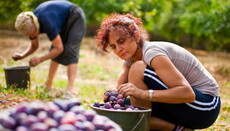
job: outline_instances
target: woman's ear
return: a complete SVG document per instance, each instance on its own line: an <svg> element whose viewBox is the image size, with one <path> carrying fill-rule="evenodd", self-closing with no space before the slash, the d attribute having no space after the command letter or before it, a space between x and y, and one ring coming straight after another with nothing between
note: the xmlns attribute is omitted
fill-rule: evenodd
<svg viewBox="0 0 230 131"><path fill-rule="evenodd" d="M139 31L135 31L134 34L137 44L138 43L140 42L140 32Z"/></svg>

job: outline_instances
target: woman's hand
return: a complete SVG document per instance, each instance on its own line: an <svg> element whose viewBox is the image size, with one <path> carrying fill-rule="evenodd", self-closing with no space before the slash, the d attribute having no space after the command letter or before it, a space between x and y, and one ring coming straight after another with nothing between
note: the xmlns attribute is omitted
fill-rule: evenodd
<svg viewBox="0 0 230 131"><path fill-rule="evenodd" d="M118 93L123 95L125 98L129 96L135 97L137 99L143 99L142 93L143 94L145 90L140 89L131 83L127 83L125 84L121 84L118 88Z"/></svg>

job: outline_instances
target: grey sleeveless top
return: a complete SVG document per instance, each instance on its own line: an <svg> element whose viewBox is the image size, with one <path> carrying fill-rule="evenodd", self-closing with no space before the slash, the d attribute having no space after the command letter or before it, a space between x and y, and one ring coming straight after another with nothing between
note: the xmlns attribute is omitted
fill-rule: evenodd
<svg viewBox="0 0 230 131"><path fill-rule="evenodd" d="M143 61L149 65L150 67L150 63L153 58L157 56L162 55L167 56L175 66L182 74L193 88L195 88L199 91L205 94L208 94L214 96L219 96L220 94L219 90L218 89L218 85L216 81L213 77L205 68L195 56L185 49L175 44L167 42L145 42L143 45L142 54L143 52Z"/></svg>

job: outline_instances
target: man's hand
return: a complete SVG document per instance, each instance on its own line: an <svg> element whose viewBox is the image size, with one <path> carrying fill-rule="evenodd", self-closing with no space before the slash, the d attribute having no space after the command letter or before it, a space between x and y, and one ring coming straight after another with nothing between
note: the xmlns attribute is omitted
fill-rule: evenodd
<svg viewBox="0 0 230 131"><path fill-rule="evenodd" d="M30 66L34 67L41 63L42 61L43 60L39 57L33 57L35 58L31 58L29 62Z"/></svg>
<svg viewBox="0 0 230 131"><path fill-rule="evenodd" d="M16 60L20 60L24 58L22 54L18 53L14 53L12 56L13 60L18 61Z"/></svg>

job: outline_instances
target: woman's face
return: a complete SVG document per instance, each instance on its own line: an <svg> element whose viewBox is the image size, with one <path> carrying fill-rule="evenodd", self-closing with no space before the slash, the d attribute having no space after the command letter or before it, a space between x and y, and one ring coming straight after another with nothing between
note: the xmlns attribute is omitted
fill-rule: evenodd
<svg viewBox="0 0 230 131"><path fill-rule="evenodd" d="M122 33L119 33L115 31L111 31L109 34L109 43L108 48L114 52L117 56L124 60L129 60L133 58L134 57L137 50L138 45L137 44L133 37L129 36L126 34L127 35L122 35Z"/></svg>

